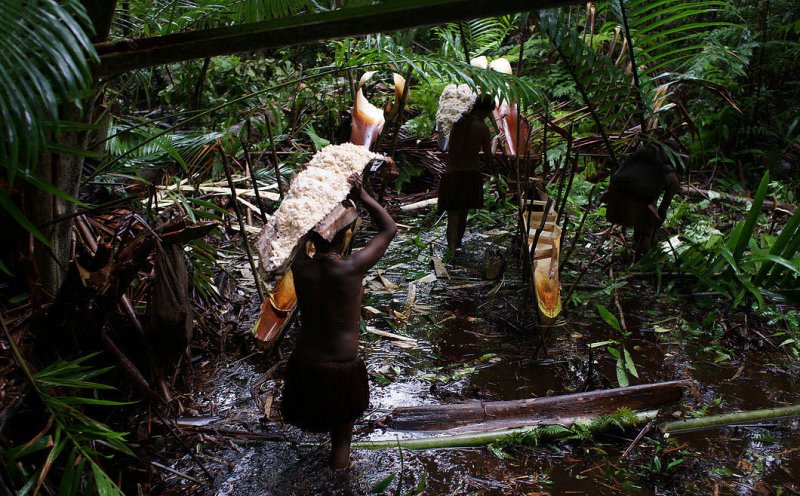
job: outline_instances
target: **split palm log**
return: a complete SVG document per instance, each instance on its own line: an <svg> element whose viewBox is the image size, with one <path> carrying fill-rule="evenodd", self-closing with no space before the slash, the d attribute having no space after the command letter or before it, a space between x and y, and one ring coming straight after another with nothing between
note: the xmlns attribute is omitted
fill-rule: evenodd
<svg viewBox="0 0 800 496"><path fill-rule="evenodd" d="M259 316L252 330L257 345L262 349L269 351L273 349L291 322L297 309L297 299L294 286L293 275L290 268L276 283L268 298L262 302ZM315 226L313 230L326 240L331 241L338 231L347 226L354 223L358 218L358 212L354 207L339 204ZM298 244L291 259L302 249L306 249L306 238L302 238ZM346 239L346 249L350 245L353 235L353 231Z"/></svg>
<svg viewBox="0 0 800 496"><path fill-rule="evenodd" d="M365 73L360 79L352 114L352 127L350 139L349 141L357 145L361 145L369 149L373 142L377 140L383 129L385 122L384 111L370 103L364 96L362 87L377 71L371 71Z"/></svg>
<svg viewBox="0 0 800 496"><path fill-rule="evenodd" d="M534 291L541 325L552 325L562 310L559 269L561 230L557 223L557 215L554 208L554 201L548 196L540 181L532 190L531 199L523 198L523 204L525 209L524 220L524 226L527 238L527 245L531 259L532 278L534 283Z"/></svg>
<svg viewBox="0 0 800 496"><path fill-rule="evenodd" d="M529 140L531 131L531 127L528 121L520 115L519 107L516 101L512 101L502 100L493 112L493 116L499 130L502 132L505 149L507 155L525 157L530 151L530 144ZM513 74L511 66L507 59L502 57L492 61L489 65L489 69L509 75Z"/></svg>
<svg viewBox="0 0 800 496"><path fill-rule="evenodd" d="M395 408L389 426L396 430L413 430L461 432L489 431L541 424L558 424L562 418L590 418L614 412L620 408L627 408L631 410L649 410L678 402L682 397L684 388L690 385L690 381L673 381L575 394L521 400L466 403Z"/></svg>

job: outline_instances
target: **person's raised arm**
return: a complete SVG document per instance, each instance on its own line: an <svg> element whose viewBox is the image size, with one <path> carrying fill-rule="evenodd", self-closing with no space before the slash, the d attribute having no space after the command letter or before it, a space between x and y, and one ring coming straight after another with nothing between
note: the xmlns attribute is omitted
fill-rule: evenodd
<svg viewBox="0 0 800 496"><path fill-rule="evenodd" d="M347 258L359 269L365 272L379 261L387 249L391 241L397 233L397 225L385 209L364 190L361 178L356 174L352 174L348 180L353 187L351 193L351 198L360 200L379 231L364 247Z"/></svg>

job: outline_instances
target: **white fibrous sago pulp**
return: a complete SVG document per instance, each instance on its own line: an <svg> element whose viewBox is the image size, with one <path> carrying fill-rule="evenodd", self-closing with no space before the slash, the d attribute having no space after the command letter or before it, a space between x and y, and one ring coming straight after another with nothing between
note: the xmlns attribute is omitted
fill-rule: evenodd
<svg viewBox="0 0 800 496"><path fill-rule="evenodd" d="M459 85L451 84L445 87L440 97L436 117L437 127L440 139L440 145L443 149L447 149L447 143L454 124L462 115L470 111L476 99L476 95L468 85L464 84Z"/></svg>
<svg viewBox="0 0 800 496"><path fill-rule="evenodd" d="M382 155L371 153L364 147L349 143L338 145L329 145L322 149L311 158L305 169L296 174L281 204L262 231L256 242L264 269L268 272L281 268L291 254L299 239L303 236L325 217L336 205L345 199L351 188L347 180L352 173L361 173L368 162L373 159L383 159Z"/></svg>

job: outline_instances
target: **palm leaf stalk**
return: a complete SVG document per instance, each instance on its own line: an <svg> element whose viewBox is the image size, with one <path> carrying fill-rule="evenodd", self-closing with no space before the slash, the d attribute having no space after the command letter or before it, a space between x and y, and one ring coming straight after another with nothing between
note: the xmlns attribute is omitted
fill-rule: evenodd
<svg viewBox="0 0 800 496"><path fill-rule="evenodd" d="M627 42L628 55L630 59L632 77L638 103L638 110L641 132L644 133L647 131L646 125L645 108L639 76L639 72L635 57L634 42L630 32L625 4L626 0L612 0L610 3L611 8L622 25L622 30Z"/></svg>
<svg viewBox="0 0 800 496"><path fill-rule="evenodd" d="M605 127L601 119L594 99L590 97L586 84L592 74L594 64L602 64L606 70L600 72L613 75L619 72L612 65L588 48L574 32L559 19L558 11L549 10L540 12L540 24L543 30L550 40L567 69L576 86L602 140L603 144L612 160L614 166L618 165L616 155L611 144ZM613 92L608 90L606 96L614 96ZM579 66L582 70L583 78L579 74ZM612 86L608 82L605 87Z"/></svg>

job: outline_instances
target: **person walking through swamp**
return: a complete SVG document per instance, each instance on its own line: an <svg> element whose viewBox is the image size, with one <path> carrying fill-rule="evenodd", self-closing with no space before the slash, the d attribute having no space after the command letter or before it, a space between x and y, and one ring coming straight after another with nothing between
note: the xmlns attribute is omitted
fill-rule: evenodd
<svg viewBox="0 0 800 496"><path fill-rule="evenodd" d="M605 199L607 204L606 217L611 223L634 228L634 241L635 247L634 260L638 260L649 251L656 238L657 229L663 224L673 197L680 189L680 183L676 173L669 160L664 147L668 146L677 152L679 145L674 141L664 144L643 144L629 157L625 160L611 177ZM658 208L656 203L663 192L663 197Z"/></svg>
<svg viewBox="0 0 800 496"><path fill-rule="evenodd" d="M368 270L380 260L397 232L396 224L386 211L366 193L359 175L355 174L348 178L352 187L350 198L362 204L379 231L361 250L346 257L342 255L348 228L341 229L330 242L313 232L309 235L315 251L310 258L304 248L292 264L292 269L300 313L300 330L294 350L288 361L282 399L283 420L310 432L329 432L331 437L330 466L335 469L350 468L350 448L354 421L361 416L368 406L369 398L368 376L364 362L358 355L362 292L362 281Z"/></svg>
<svg viewBox="0 0 800 496"><path fill-rule="evenodd" d="M446 211L448 220L447 230L448 258L452 258L455 254L456 249L460 247L466 228L467 216L470 209L483 207L483 180L481 170L480 152L483 151L484 157L491 155L491 142L489 129L484 122L495 107L494 99L488 94L482 94L476 100L471 110L463 115L453 126L449 140L449 150L446 169L440 180L438 195L438 211Z"/></svg>

